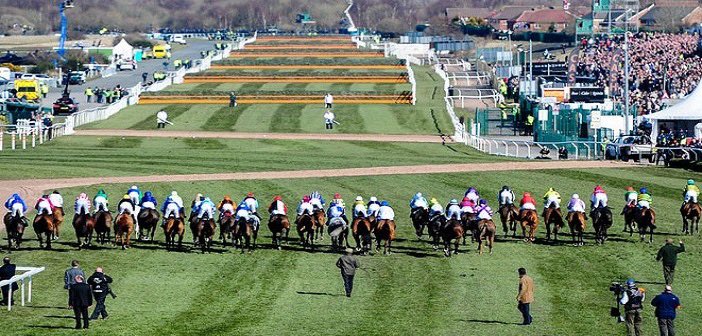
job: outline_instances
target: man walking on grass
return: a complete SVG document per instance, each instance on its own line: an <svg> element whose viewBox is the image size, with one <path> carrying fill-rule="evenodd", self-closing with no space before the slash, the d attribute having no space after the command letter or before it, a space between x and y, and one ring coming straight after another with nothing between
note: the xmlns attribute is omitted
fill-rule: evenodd
<svg viewBox="0 0 702 336"><path fill-rule="evenodd" d="M532 278L528 276L525 268L518 268L519 279L520 278L517 298L518 304L518 309L522 314L523 320L522 325L530 325L532 322L532 317L530 314L530 305L534 299L534 283Z"/></svg>
<svg viewBox="0 0 702 336"><path fill-rule="evenodd" d="M670 285L666 285L664 292L658 295L652 300L651 305L655 307L655 315L657 318L660 334L662 336L675 336L675 331L674 320L676 316L676 309L680 307L680 301L678 297L672 293L672 289Z"/></svg>
<svg viewBox="0 0 702 336"><path fill-rule="evenodd" d="M341 256L336 263L336 266L341 270L341 274L344 284L346 295L347 297L351 297L351 295L353 288L353 281L356 269L360 267L360 264L357 259L353 254L353 248L348 248L345 250L346 254Z"/></svg>
<svg viewBox="0 0 702 336"><path fill-rule="evenodd" d="M680 253L685 252L685 248L684 244L682 240L679 242L681 246L673 246L673 239L666 239L666 244L658 251L656 259L658 261L662 261L663 267L664 278L667 285L672 285L674 279L675 269L677 261L677 254Z"/></svg>

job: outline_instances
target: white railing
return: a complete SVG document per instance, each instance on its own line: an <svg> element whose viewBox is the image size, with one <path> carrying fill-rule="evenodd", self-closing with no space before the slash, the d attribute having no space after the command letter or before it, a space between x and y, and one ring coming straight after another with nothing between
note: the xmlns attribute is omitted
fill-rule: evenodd
<svg viewBox="0 0 702 336"><path fill-rule="evenodd" d="M128 89L128 93L123 97L117 101L111 104L81 111L72 114L66 118L65 127L63 134L68 135L73 134L75 128L88 123L107 119L121 110L131 105L137 104L139 100L139 96L142 91L142 86L141 82L136 85ZM154 85L158 84L160 82L156 82Z"/></svg>
<svg viewBox="0 0 702 336"><path fill-rule="evenodd" d="M416 105L417 89L417 85L415 75L412 68L409 64L409 62L406 62L406 67L410 84L411 84L412 96L412 105Z"/></svg>
<svg viewBox="0 0 702 336"><path fill-rule="evenodd" d="M21 291L21 306L25 306L25 301L31 303L32 301L32 280L33 276L45 270L45 267L16 267L16 271L24 272L22 274L16 275L8 280L4 280L0 281L0 287L5 286L10 286L10 290L12 288L12 284L16 283L20 283L19 288L20 293ZM12 307L12 303L11 299L12 295L8 295L6 304L7 306L7 310L11 311ZM25 287L25 281L28 284Z"/></svg>
<svg viewBox="0 0 702 336"><path fill-rule="evenodd" d="M256 42L257 38L257 30L251 38L245 38L244 40L240 41L237 47L237 49L244 49L247 44L250 44Z"/></svg>
<svg viewBox="0 0 702 336"><path fill-rule="evenodd" d="M348 30L350 32L355 32L358 30L357 29L353 20L353 19L350 14L350 11L353 6L354 5L353 0L348 0L348 6L344 11L345 16L348 20L349 25Z"/></svg>
<svg viewBox="0 0 702 336"><path fill-rule="evenodd" d="M451 102L453 104L460 100L461 108L465 108L466 100L485 100L487 99L492 100L494 108L496 107L501 98L501 94L493 89L459 89L453 88L454 94L453 96L446 96Z"/></svg>
<svg viewBox="0 0 702 336"><path fill-rule="evenodd" d="M434 67L435 72L444 80L445 102L446 109L454 126L454 131L453 140L459 142L463 142L465 134L466 134L464 125L461 123L454 110L453 103L449 99L449 80L445 71L441 69L440 65L436 64Z"/></svg>
<svg viewBox="0 0 702 336"><path fill-rule="evenodd" d="M604 154L601 149L602 143L593 141L585 142L581 141L563 142L536 142L482 137L476 134L480 132L479 125L474 124L471 128L471 132L466 132L463 137L463 143L487 154L519 158L536 159L534 158L557 160L591 160L602 159ZM559 152L561 148L567 149L567 158L561 158ZM544 151L546 149L548 153Z"/></svg>
<svg viewBox="0 0 702 336"><path fill-rule="evenodd" d="M492 76L488 73L476 71L467 71L465 72L448 72L448 77L451 81L453 86L459 86L464 85L468 86L475 85L490 85ZM475 80L475 83L470 82Z"/></svg>

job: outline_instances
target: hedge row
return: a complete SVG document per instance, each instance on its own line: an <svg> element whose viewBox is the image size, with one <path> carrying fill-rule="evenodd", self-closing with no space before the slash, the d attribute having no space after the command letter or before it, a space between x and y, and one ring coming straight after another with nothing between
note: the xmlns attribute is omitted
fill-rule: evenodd
<svg viewBox="0 0 702 336"><path fill-rule="evenodd" d="M405 61L400 59L390 58L338 58L334 59L316 58L292 58L286 59L282 58L274 59L227 59L220 61L213 62L213 65L249 65L253 66L260 65L405 65Z"/></svg>
<svg viewBox="0 0 702 336"><path fill-rule="evenodd" d="M322 72L309 69L311 70L282 71L268 70L253 71L235 70L213 70L197 73L189 74L188 77L230 76L249 77L386 77L391 76L404 77L408 76L407 72L399 71L356 71L336 70L324 71Z"/></svg>

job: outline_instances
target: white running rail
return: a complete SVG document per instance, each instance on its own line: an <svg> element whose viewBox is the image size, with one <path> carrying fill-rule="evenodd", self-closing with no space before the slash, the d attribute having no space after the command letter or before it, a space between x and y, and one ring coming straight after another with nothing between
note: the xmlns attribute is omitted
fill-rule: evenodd
<svg viewBox="0 0 702 336"><path fill-rule="evenodd" d="M412 98L412 105L416 105L417 93L417 85L415 75L412 68L409 64L409 62L405 62L409 80L410 84L411 82Z"/></svg>
<svg viewBox="0 0 702 336"><path fill-rule="evenodd" d="M445 102L446 109L454 126L454 135L451 137L457 142L464 142L464 137L466 134L464 125L460 123L459 119L455 113L453 105L453 102L449 100L448 89L449 91L449 79L446 72L442 70L440 65L436 64L434 67L435 72L444 80Z"/></svg>
<svg viewBox="0 0 702 336"><path fill-rule="evenodd" d="M20 290L21 296L21 306L25 306L25 302L32 303L32 277L44 271L46 267L16 267L16 271L24 272L22 274L16 275L8 280L4 280L0 281L0 287L8 285L12 285L14 283L19 283ZM11 311L12 307L11 296L8 295L6 304L7 306L7 311Z"/></svg>

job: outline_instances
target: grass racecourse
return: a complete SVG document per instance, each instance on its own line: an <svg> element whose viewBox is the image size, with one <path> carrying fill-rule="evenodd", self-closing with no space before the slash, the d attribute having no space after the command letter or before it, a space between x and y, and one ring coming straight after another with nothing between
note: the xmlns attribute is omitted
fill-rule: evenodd
<svg viewBox="0 0 702 336"><path fill-rule="evenodd" d="M664 238L676 234L680 227L677 211L680 197L678 187L689 176L687 172L655 168L631 169L570 170L485 173L250 181L141 184L143 190L153 190L160 199L173 188L187 199L202 191L216 199L227 193L237 197L254 190L263 204L279 193L290 205L303 193L318 189L328 196L339 191L348 200L357 194L389 200L396 209L399 233L394 255L359 257L364 269L357 274L354 298L345 299L335 261L338 256L325 248L316 253L303 252L295 243L281 251L271 250L268 229L262 226L259 249L250 255L217 246L214 253L203 255L198 252L166 252L161 244L139 243L126 252L109 247L76 252L70 226L66 225L56 251L40 251L36 240L26 243L30 249L11 253L14 259L20 265L46 265L48 270L35 278L34 304L5 315L7 335L72 334L71 311L64 309L66 293L62 288L62 274L71 258L81 259L87 272L100 264L117 280L113 287L119 298L108 302L111 320L94 322L90 335L201 335L340 334L409 335L490 334L509 335L621 335L624 328L607 315L613 299L608 289L610 281L635 277L653 296L663 288L661 267L653 258ZM505 182L520 191L542 192L551 185L565 194L576 192L586 196L595 183L601 183L610 193L614 210L624 205L619 195L625 186L644 183L652 190L659 216L659 233L651 246L619 233L623 224L619 215L611 232L616 235L605 246L593 246L591 234L587 236L588 245L578 249L567 244L549 245L540 240L531 246L516 240L499 238L493 255L478 256L472 244L463 253L449 259L414 237L408 217L407 200L417 189L442 200L460 196L469 185L476 186L489 200ZM699 236L687 238L688 252L681 255L674 288L684 303L676 322L682 335L702 329L702 306L696 286L702 280ZM516 268L525 266L536 281L536 301L532 306L535 324L530 327L520 326L514 300L516 293ZM656 329L651 308L646 306L645 334L653 334ZM113 199L129 187L125 184L104 186ZM62 190L68 197L83 191L95 192L98 186ZM163 242L162 233L158 231L156 240ZM544 237L544 229L540 226L538 237Z"/></svg>
<svg viewBox="0 0 702 336"><path fill-rule="evenodd" d="M198 191L217 201L227 194L238 200L247 192L254 191L264 209L275 195L281 195L292 211L303 194L319 189L328 200L335 191L341 193L349 205L356 195L388 200L395 209L398 231L392 255L361 256L352 299L346 298L335 262L339 255L328 250L328 238L316 253L304 252L293 240L281 251L271 249L268 226L262 224L256 251L248 255L217 243L211 255L192 249L190 231L186 228L185 251L166 252L162 231L157 231L156 242L136 243L126 252L108 245L77 251L70 219L73 214L67 205L67 220L53 251L40 250L32 228L27 229L23 250L11 252L12 261L21 266L45 266L47 270L34 278L33 303L9 312L0 309L1 335L75 335L71 310L67 309L62 275L72 259L79 259L88 276L99 265L116 280L112 287L118 298L106 300L111 319L93 322L85 335L457 335L541 336L625 334L624 327L608 315L615 298L608 290L610 282L634 278L649 291L644 314L644 335L653 335L658 331L649 300L663 289L662 269L654 256L666 237L686 239L687 252L681 254L673 287L683 303L676 322L679 335L696 335L702 328L702 304L699 285L702 281L702 244L700 236L679 236L681 188L688 178L702 179L700 174L679 169L636 167L591 169L471 172L465 173L397 175L314 178L144 183L139 188L153 191L160 202L172 190L178 190L187 204ZM175 125L167 130L238 132L323 133L321 96L319 105L243 105L233 110L221 105L165 105L133 106L102 122L86 125L84 129L118 129L113 136L65 136L32 150L0 151L0 180L73 177L93 177L298 170L456 163L501 163L505 158L485 155L460 144L303 140L247 140L190 138L121 137L119 129L155 130L155 112L164 108ZM500 235L492 255L478 256L475 243L462 248L462 254L449 258L416 237L409 218L408 200L417 190L444 203L460 196L473 185L494 205L498 189L507 183L519 194L527 190L540 197L548 187L556 187L566 200L572 192L586 197L598 183L610 193L610 205L617 214L623 205L623 188L647 186L654 197L658 228L653 244L639 243L637 235L622 234L622 217L616 216L609 243L595 246L590 222L585 247L573 247L563 235L559 244L545 243L545 227L541 224L534 245ZM340 126L332 132L376 134L451 134L451 124L443 105L443 83L429 68L417 67L418 105L346 105L334 107ZM388 85L248 84L173 85L171 91L222 90L266 91L305 90L371 91L388 89ZM518 267L526 267L536 283L533 326L522 326L516 303ZM79 192L94 194L101 187L109 193L112 209L131 183L86 186L60 189L68 206Z"/></svg>

